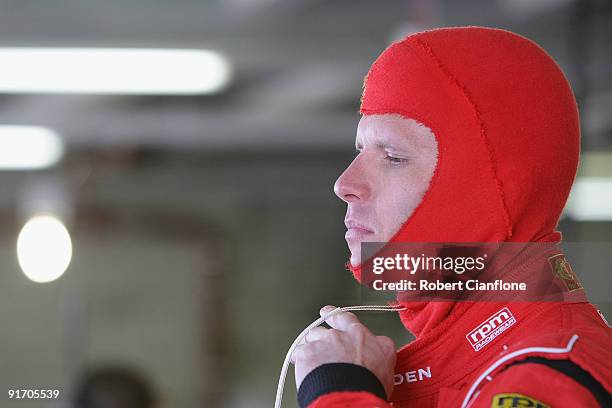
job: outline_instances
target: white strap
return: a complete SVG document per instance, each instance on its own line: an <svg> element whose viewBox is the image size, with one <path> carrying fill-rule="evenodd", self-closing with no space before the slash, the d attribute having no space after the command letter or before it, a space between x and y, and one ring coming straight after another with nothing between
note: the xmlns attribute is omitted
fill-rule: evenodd
<svg viewBox="0 0 612 408"><path fill-rule="evenodd" d="M275 404L275 408L280 408L281 406L285 381L292 354L296 348L310 331L321 324L330 317L338 313L349 311L390 311L397 312L405 309L405 307L397 307L385 305L357 305L355 306L339 307L331 311L313 322L302 331L293 342L286 355L280 374L276 396Z"/></svg>

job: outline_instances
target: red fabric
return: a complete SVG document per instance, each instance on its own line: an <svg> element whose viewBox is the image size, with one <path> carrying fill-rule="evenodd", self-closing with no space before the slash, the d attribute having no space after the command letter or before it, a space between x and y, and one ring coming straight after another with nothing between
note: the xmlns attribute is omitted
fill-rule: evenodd
<svg viewBox="0 0 612 408"><path fill-rule="evenodd" d="M454 310L448 318L413 342L398 350L395 376L403 379L397 382L388 403L366 392L338 392L323 395L313 402L309 408L368 407L423 408L446 407L460 407L469 390L481 374L489 367L501 359L518 351L533 350L505 362L477 387L475 395L471 400L471 408L491 407L494 395L505 393L518 393L541 401L552 407L565 406L591 407L592 396L589 391L572 379L559 375L549 376L548 368L544 366L532 367L532 364L509 367L511 363L532 356L537 356L552 359L569 359L591 374L609 393L612 389L612 331L602 320L591 304L584 303L508 303L504 304L488 303L458 304L460 311ZM475 351L466 338L467 334L500 309L507 307L516 319L515 324L499 335L479 351ZM574 335L579 336L569 352L545 353L538 349L565 349ZM565 403L559 405L557 396L563 396ZM530 370L530 376L525 375L525 368ZM419 375L420 371L432 376Z"/></svg>
<svg viewBox="0 0 612 408"><path fill-rule="evenodd" d="M541 48L529 40L504 30L478 27L459 27L433 30L413 35L388 47L375 62L366 77L360 112L364 115L394 113L417 120L432 129L438 142L438 163L429 188L420 204L390 242L504 242L560 241L561 235L555 228L576 174L579 152L579 119L575 100L569 84L557 65ZM435 302L426 304L401 303L409 309L401 314L402 322L416 335L436 325L451 313L452 303ZM361 280L361 266L348 263L356 279Z"/></svg>
<svg viewBox="0 0 612 408"><path fill-rule="evenodd" d="M552 59L538 46L529 40L504 30L476 27L462 27L432 30L410 36L386 49L373 65L366 77L360 112L364 115L396 113L423 123L433 131L438 143L439 159L429 190L413 214L390 241L395 242L528 242L542 239L557 240L561 237L554 231L576 173L579 153L579 123L576 103L566 78Z"/></svg>
<svg viewBox="0 0 612 408"><path fill-rule="evenodd" d="M534 399L549 407L561 407L565 406L582 407L598 407L599 405L590 391L565 375L549 367L538 364L524 364L512 368L502 373L490 384L485 385L472 406L473 408L483 407L490 408L496 395L511 393L516 394Z"/></svg>
<svg viewBox="0 0 612 408"><path fill-rule="evenodd" d="M398 242L482 242L503 241L526 242L536 240L554 231L576 173L579 150L579 124L576 103L566 78L552 59L536 44L515 34L501 30L473 27L435 30L414 35L391 46L376 60L366 78L361 108L361 114L398 113L421 122L433 130L438 142L439 160L429 191L413 214L392 240Z"/></svg>
<svg viewBox="0 0 612 408"><path fill-rule="evenodd" d="M360 392L345 391L341 392L337 392L330 394L326 394L314 400L309 406L309 408L324 408L328 407L341 408L371 408L379 406L382 407L386 407L390 406L387 402L368 392Z"/></svg>
<svg viewBox="0 0 612 408"><path fill-rule="evenodd" d="M561 235L555 229L575 176L578 162L580 133L577 106L568 82L553 59L532 41L508 31L479 27L461 27L440 29L414 34L388 47L373 64L365 79L360 112L364 115L394 113L417 120L433 130L438 144L438 162L429 188L419 206L389 242L511 242L560 241ZM416 335L435 326L450 314L453 304L438 302L425 304L401 303L409 309L401 314L402 322ZM356 279L361 280L361 265L347 264Z"/></svg>
<svg viewBox="0 0 612 408"><path fill-rule="evenodd" d="M433 130L437 140L439 153L437 166L429 188L420 204L390 242L511 242L560 241L562 235L555 230L575 176L579 157L579 122L576 103L568 82L552 58L530 40L503 30L477 27L439 29L415 34L388 47L372 66L365 80L361 109L363 115L394 113L417 120ZM531 346L565 347L572 334L580 334L575 348L566 355L590 373L608 389L612 389L612 340L610 332L589 303L492 303L396 302L408 307L399 317L418 338L398 351L396 374L413 377L421 370L430 369L433 377L397 385L391 399L394 407L434 407L459 406L471 384L488 365L511 351ZM509 308L518 322L478 352L465 340L468 333L503 307ZM473 406L491 406L485 392L521 390L541 397L541 383L525 381L510 371L488 382ZM365 393L333 393L319 397L312 406L318 408L374 406L391 406ZM575 399L564 393L568 406L579 406L589 398L569 380L554 377L558 387L575 390ZM361 265L348 265L357 280L361 279Z"/></svg>

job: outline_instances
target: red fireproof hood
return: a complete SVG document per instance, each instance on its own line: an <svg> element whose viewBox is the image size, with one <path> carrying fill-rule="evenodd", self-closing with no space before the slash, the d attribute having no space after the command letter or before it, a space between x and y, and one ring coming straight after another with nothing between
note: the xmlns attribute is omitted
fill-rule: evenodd
<svg viewBox="0 0 612 408"><path fill-rule="evenodd" d="M365 79L360 112L364 115L395 113L413 119L429 127L436 136L438 147L438 162L428 190L419 205L389 242L513 242L560 241L561 235L555 229L575 176L578 164L580 132L576 102L567 80L553 59L540 47L528 39L504 30L479 27L459 27L438 29L414 34L388 47L373 64ZM359 281L361 266L348 264Z"/></svg>

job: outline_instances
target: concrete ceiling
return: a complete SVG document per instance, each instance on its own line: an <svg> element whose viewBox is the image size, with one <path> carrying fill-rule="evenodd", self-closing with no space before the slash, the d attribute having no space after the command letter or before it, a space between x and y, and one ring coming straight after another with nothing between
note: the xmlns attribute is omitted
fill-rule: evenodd
<svg viewBox="0 0 612 408"><path fill-rule="evenodd" d="M570 77L584 103L583 120L593 146L609 146L612 123L609 113L612 103L612 51L609 46L611 14L606 2L588 1L591 9L584 13L570 0L546 0L537 4L519 0L409 1L340 0L332 1L296 0L152 1L0 0L0 46L92 46L210 48L221 51L230 58L236 69L235 82L225 93L214 96L188 97L131 97L84 95L0 95L0 123L46 125L58 130L74 149L104 146L137 146L183 150L215 148L344 148L353 139L362 79L372 61L392 39L412 27L473 24L503 27L525 34L540 43L559 61ZM588 43L580 48L580 39Z"/></svg>

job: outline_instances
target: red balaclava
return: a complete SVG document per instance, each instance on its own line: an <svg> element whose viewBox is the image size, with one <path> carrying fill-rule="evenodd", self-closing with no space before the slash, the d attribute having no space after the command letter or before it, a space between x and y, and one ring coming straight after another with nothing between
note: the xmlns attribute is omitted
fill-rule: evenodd
<svg viewBox="0 0 612 408"><path fill-rule="evenodd" d="M373 64L365 79L360 112L364 115L396 113L422 123L434 132L438 145L438 162L428 190L419 205L389 242L515 242L560 241L562 235L555 229L577 171L580 133L576 102L567 80L553 59L541 48L530 40L505 30L480 27L459 27L437 29L412 35L388 47ZM401 314L402 320L417 335L450 313L451 304L438 302L411 304L407 312ZM361 280L360 265L348 265L355 277Z"/></svg>

